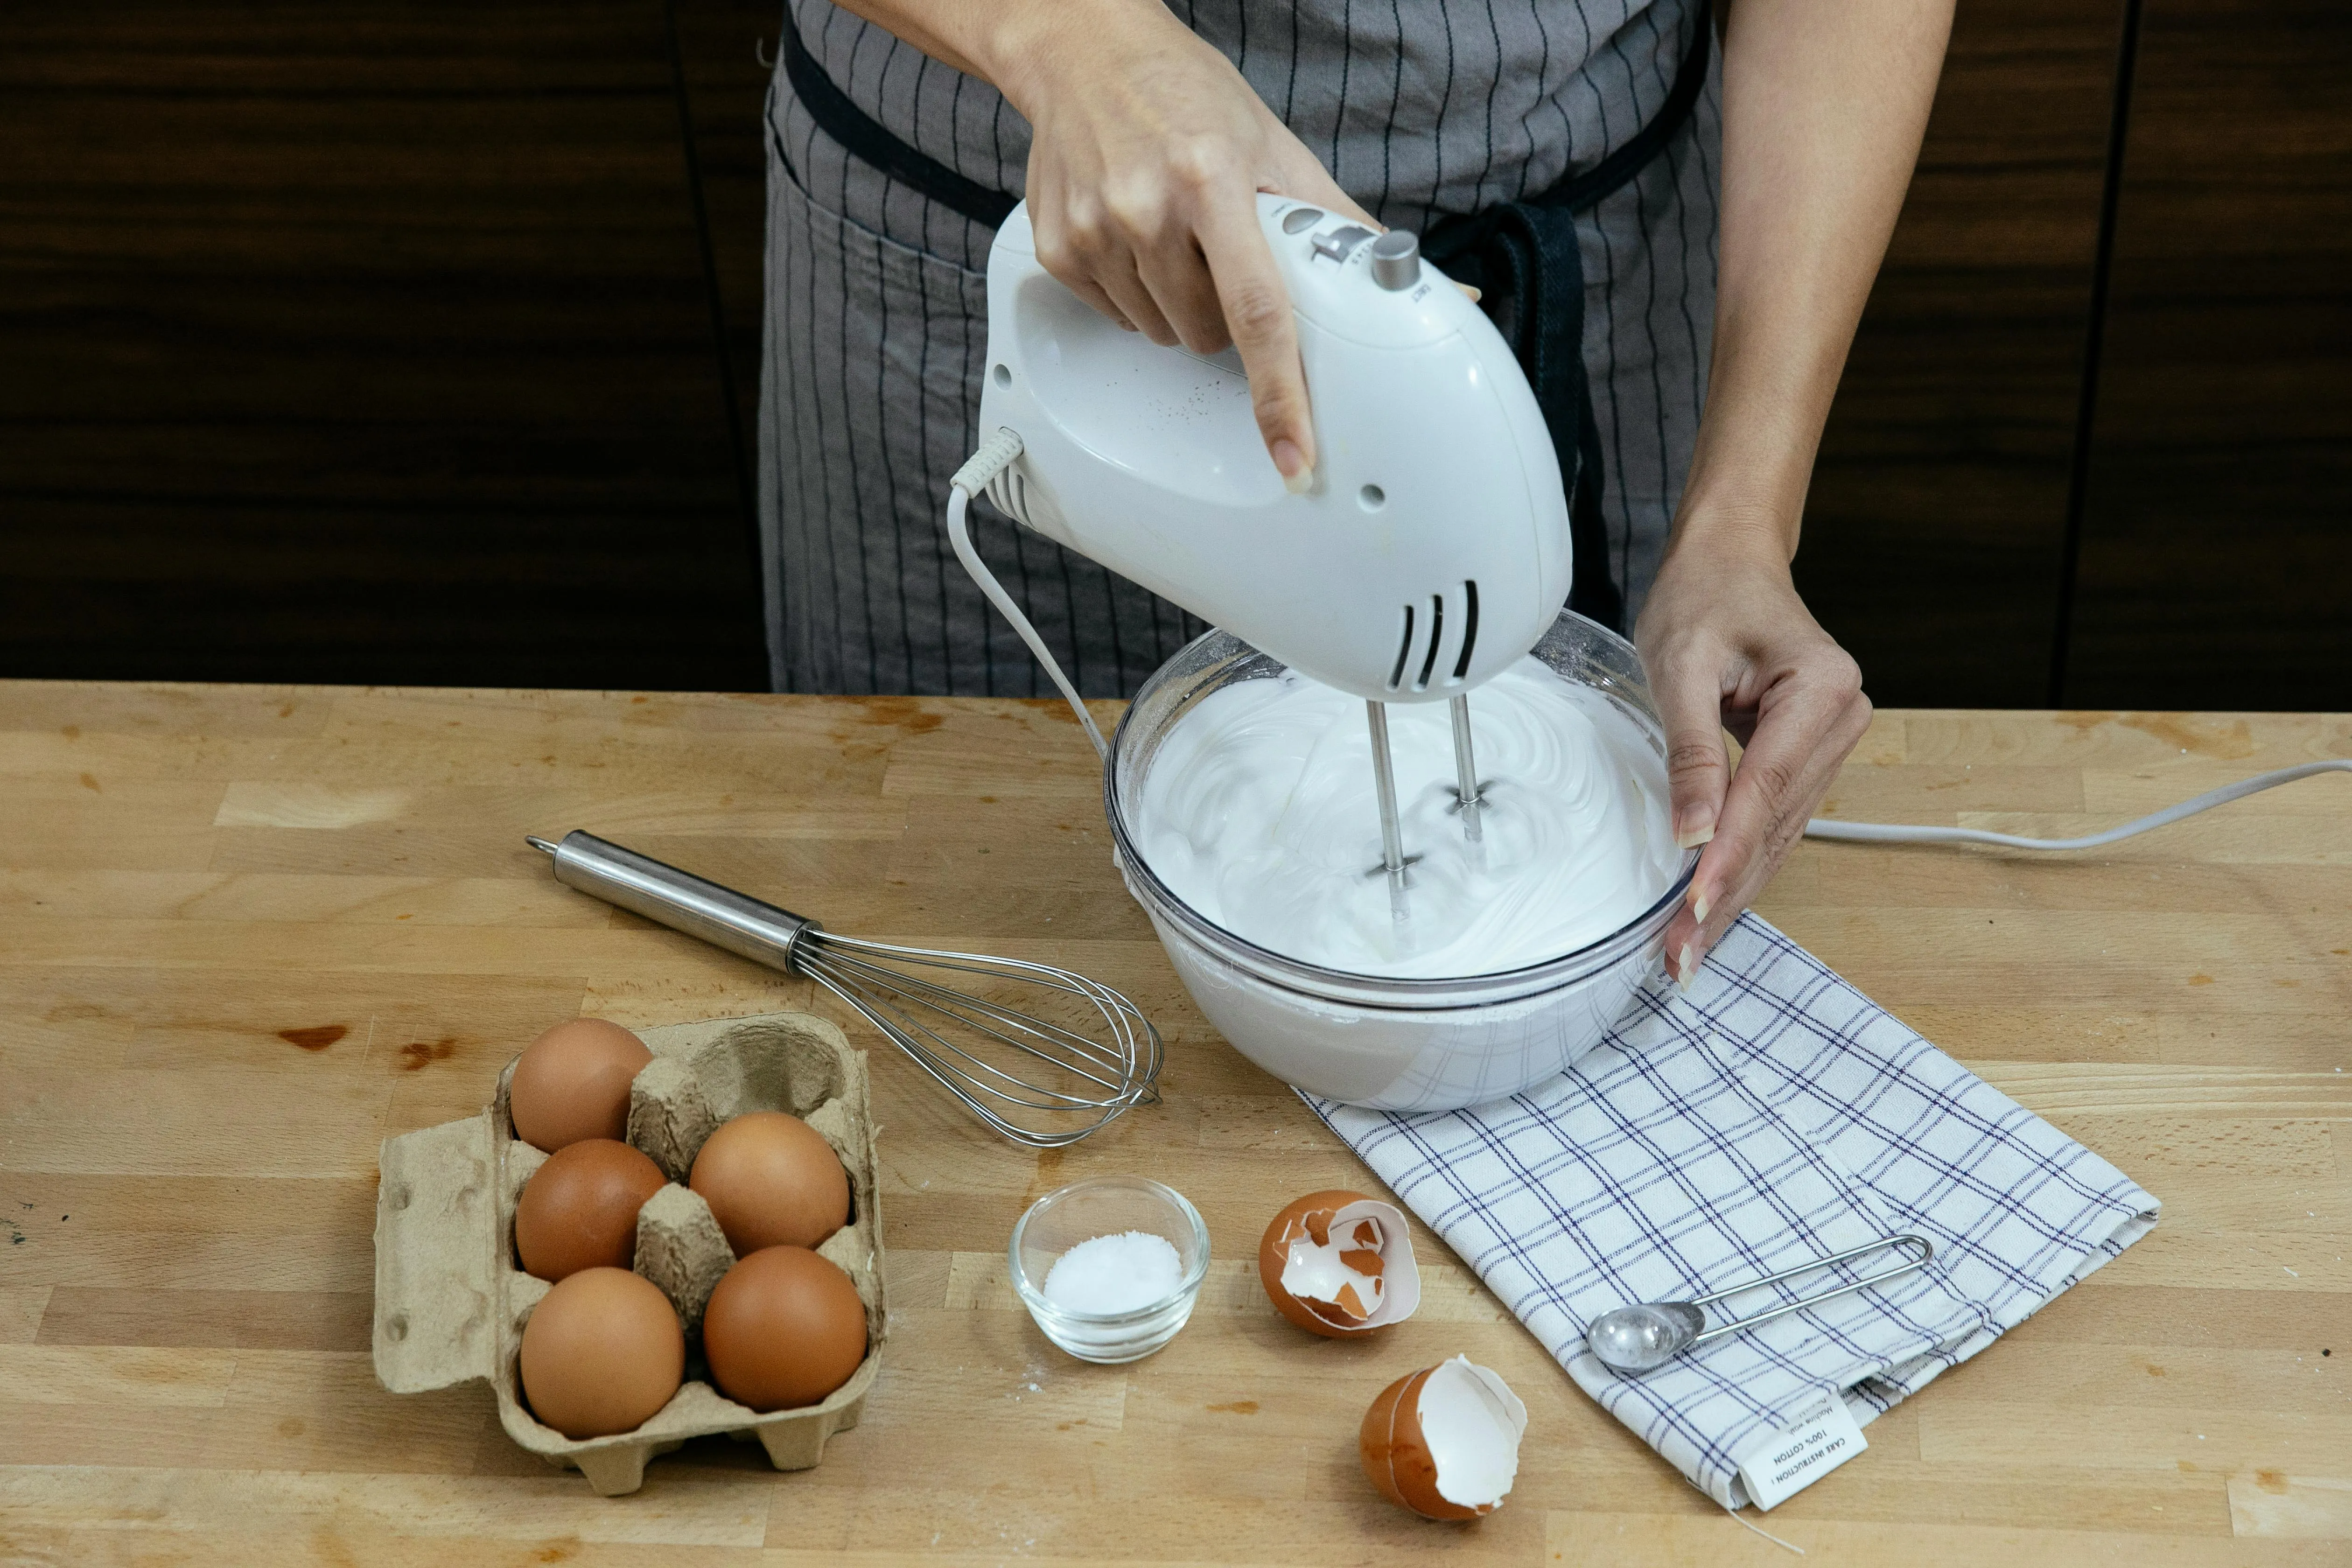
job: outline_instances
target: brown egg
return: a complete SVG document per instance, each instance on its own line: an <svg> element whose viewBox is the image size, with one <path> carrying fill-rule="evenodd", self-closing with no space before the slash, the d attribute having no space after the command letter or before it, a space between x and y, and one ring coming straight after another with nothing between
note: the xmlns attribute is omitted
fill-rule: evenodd
<svg viewBox="0 0 2352 1568"><path fill-rule="evenodd" d="M525 1271L553 1283L584 1268L598 1267L628 1268L634 1261L638 1210L667 1183L661 1170L646 1154L625 1143L605 1139L589 1139L569 1143L551 1156L527 1182L516 1205L515 1244Z"/></svg>
<svg viewBox="0 0 2352 1568"><path fill-rule="evenodd" d="M867 1343L866 1310L848 1275L828 1260L802 1247L778 1246L753 1252L729 1269L709 1298L703 1321L704 1348L715 1384L730 1398L761 1413L816 1404L848 1380L865 1358Z"/></svg>
<svg viewBox="0 0 2352 1568"><path fill-rule="evenodd" d="M1372 1403L1360 1428L1360 1458L1368 1479L1387 1500L1432 1520L1471 1520L1499 1508L1514 1483L1527 1417L1525 1406L1492 1371L1458 1357L1391 1383Z"/></svg>
<svg viewBox="0 0 2352 1568"><path fill-rule="evenodd" d="M706 1200L738 1258L777 1245L814 1249L848 1222L851 1194L845 1169L824 1138L798 1118L782 1112L765 1111L736 1116L712 1133L696 1156L688 1185Z"/></svg>
<svg viewBox="0 0 2352 1568"><path fill-rule="evenodd" d="M579 1140L597 1138L617 1141L625 1136L631 1079L653 1058L649 1050L634 1032L605 1019L580 1018L557 1025L537 1037L518 1059L509 1086L509 1114L517 1137L551 1153Z"/></svg>
<svg viewBox="0 0 2352 1568"><path fill-rule="evenodd" d="M520 1345L520 1372L525 1395L537 1420L571 1438L584 1438L632 1431L664 1407L682 1385L685 1351L684 1331L676 1310L661 1289L642 1277L620 1268L591 1268L564 1279L541 1300L526 1323Z"/></svg>
<svg viewBox="0 0 2352 1568"><path fill-rule="evenodd" d="M1378 1329L1403 1320L1418 1307L1420 1286L1405 1215L1396 1206L1351 1191L1328 1190L1307 1194L1284 1206L1263 1234L1258 1259L1262 1282L1276 1309L1291 1322L1324 1337L1339 1337Z"/></svg>

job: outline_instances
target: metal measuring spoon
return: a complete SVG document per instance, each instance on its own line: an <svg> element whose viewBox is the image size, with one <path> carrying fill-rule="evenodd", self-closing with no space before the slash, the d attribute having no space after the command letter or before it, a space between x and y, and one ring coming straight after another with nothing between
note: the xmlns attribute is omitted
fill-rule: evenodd
<svg viewBox="0 0 2352 1568"><path fill-rule="evenodd" d="M1739 1284L1693 1300L1624 1305L1603 1313L1588 1327L1587 1348L1605 1365L1622 1373L1641 1373L1654 1369L1690 1348L1924 1268L1934 1258L1934 1244L1917 1234L1905 1233L1881 1238L1832 1256L1811 1260L1773 1276ZM1873 1252L1916 1247L1920 1255L1888 1270L1753 1316L1707 1328L1705 1308L1727 1297L1773 1284Z"/></svg>

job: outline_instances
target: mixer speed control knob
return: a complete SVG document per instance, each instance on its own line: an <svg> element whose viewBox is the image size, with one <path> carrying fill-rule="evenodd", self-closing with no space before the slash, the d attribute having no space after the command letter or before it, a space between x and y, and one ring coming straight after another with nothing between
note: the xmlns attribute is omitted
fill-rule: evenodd
<svg viewBox="0 0 2352 1568"><path fill-rule="evenodd" d="M1398 291L1411 288L1419 281L1421 269L1417 237L1412 231L1391 228L1374 241L1369 252L1370 272L1374 280L1386 290Z"/></svg>

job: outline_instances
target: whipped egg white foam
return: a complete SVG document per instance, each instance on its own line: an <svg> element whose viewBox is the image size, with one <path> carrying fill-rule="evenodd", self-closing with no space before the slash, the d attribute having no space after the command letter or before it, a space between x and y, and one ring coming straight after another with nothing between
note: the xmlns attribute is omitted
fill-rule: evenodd
<svg viewBox="0 0 2352 1568"><path fill-rule="evenodd" d="M1531 656L1480 687L1469 699L1482 805L1482 844L1467 843L1459 815L1446 703L1391 704L1387 710L1403 844L1411 865L1406 921L1393 919L1385 876L1364 703L1293 673L1234 683L1209 695L1180 718L1154 757L1142 787L1133 841L1159 879L1197 914L1258 946L1299 961L1349 973L1403 978L1462 977L1519 969L1577 950L1622 929L1664 893L1678 870L1663 760L1634 721L1601 693L1562 679Z"/></svg>

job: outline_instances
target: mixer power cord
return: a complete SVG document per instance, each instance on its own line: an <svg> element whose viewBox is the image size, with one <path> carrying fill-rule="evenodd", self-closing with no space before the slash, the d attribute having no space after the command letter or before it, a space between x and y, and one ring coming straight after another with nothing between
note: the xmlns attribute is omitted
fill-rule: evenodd
<svg viewBox="0 0 2352 1568"><path fill-rule="evenodd" d="M962 565L996 610L1008 620L1056 684L1100 758L1108 759L1109 747L1076 690L1028 618L980 557L971 535L968 510L971 496L982 492L1024 449L1017 431L1001 426L951 477L946 525L950 543Z"/></svg>
<svg viewBox="0 0 2352 1568"><path fill-rule="evenodd" d="M2124 825L2095 834L2072 838L2044 839L1964 827L1860 823L1817 818L1808 821L1805 836L1820 839L1882 843L1975 843L2026 850L2076 850L2095 848L2124 839L2253 794L2326 772L2352 772L2352 758L2315 762L2272 771L2228 784Z"/></svg>

